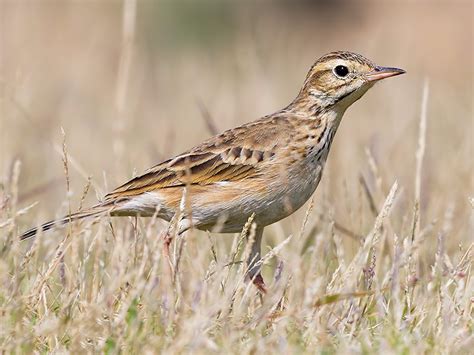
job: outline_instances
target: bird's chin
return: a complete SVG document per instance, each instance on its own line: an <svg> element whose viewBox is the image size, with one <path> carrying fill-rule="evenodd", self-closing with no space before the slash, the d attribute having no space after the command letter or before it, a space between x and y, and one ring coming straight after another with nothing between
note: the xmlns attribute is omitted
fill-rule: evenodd
<svg viewBox="0 0 474 355"><path fill-rule="evenodd" d="M373 82L367 82L369 83L365 83L361 86L360 87L348 92L342 97L338 100L337 105L345 111L351 105L362 97L374 84Z"/></svg>

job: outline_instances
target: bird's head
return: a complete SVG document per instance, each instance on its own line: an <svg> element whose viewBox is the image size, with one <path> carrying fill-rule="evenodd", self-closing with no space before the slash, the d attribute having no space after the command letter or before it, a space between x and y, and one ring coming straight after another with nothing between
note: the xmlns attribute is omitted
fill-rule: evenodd
<svg viewBox="0 0 474 355"><path fill-rule="evenodd" d="M397 68L377 66L371 61L361 55L355 53L344 51L340 51L327 54L317 60L310 70L307 76L303 87L299 95L299 100L303 99L307 107L314 107L316 111L320 110L325 111L333 109L342 112L361 97L370 88L379 80L405 73L405 71Z"/></svg>

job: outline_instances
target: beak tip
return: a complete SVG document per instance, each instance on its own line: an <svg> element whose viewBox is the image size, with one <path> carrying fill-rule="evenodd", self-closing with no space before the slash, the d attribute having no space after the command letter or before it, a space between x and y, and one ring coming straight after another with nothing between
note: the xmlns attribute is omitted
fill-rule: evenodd
<svg viewBox="0 0 474 355"><path fill-rule="evenodd" d="M371 72L367 75L368 81L376 81L390 77L405 74L406 72L405 70L397 68L389 67L385 67L377 66L374 71Z"/></svg>

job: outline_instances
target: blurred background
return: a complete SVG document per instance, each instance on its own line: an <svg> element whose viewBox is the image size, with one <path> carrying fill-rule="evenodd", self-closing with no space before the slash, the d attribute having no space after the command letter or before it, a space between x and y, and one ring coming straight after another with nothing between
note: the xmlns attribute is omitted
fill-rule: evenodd
<svg viewBox="0 0 474 355"><path fill-rule="evenodd" d="M409 231L414 203L415 169L423 86L426 81L429 87L426 151L423 164L420 214L423 227L433 223L434 228L427 238L435 239L439 231L450 228L450 250L472 239L474 222L469 197L473 196L474 179L473 136L473 1L279 1L253 2L213 1L18 1L0 0L0 176L5 190L11 182L13 161L20 161L19 198L20 208L40 201L21 221L24 226L67 213L66 182L61 154L64 129L70 162L71 201L76 209L89 176L93 184L86 201L91 204L112 188L163 159L193 146L213 134L271 113L287 105L297 94L309 68L318 57L332 50L350 50L363 54L378 64L403 68L408 74L379 84L347 112L336 136L323 179L316 195L313 218L332 219L355 233L364 235L370 230L374 219L360 179L365 181L379 209L393 181L398 180L401 189L392 221L398 234ZM299 230L304 210L272 228L289 234ZM357 247L358 243L349 238L345 240Z"/></svg>

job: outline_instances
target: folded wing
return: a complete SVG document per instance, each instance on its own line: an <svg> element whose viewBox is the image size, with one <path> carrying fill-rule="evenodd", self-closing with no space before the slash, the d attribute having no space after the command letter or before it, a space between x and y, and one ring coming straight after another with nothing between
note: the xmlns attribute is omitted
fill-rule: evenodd
<svg viewBox="0 0 474 355"><path fill-rule="evenodd" d="M227 131L220 135L212 138L193 149L174 158L161 163L151 168L141 175L136 177L117 188L105 197L104 203L125 199L144 193L172 187L191 185L207 185L219 182L230 182L259 176L261 167L272 159L274 155L273 151L277 141L278 131L271 128L259 133L258 127L254 127L259 123L254 123L247 126L243 126L236 130ZM248 135L249 129L257 134Z"/></svg>

